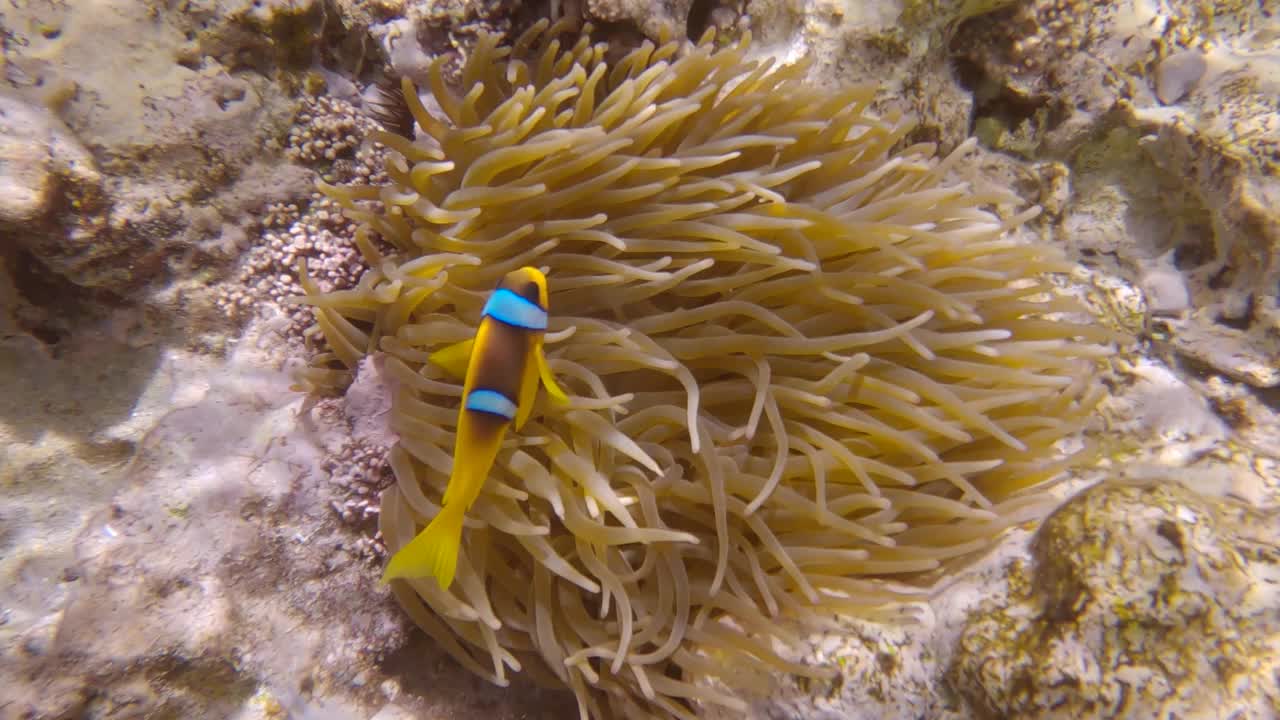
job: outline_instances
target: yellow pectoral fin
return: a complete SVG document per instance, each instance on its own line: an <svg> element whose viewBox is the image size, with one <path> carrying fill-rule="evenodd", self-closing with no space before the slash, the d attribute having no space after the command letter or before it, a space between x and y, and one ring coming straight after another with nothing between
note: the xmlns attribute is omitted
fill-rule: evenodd
<svg viewBox="0 0 1280 720"><path fill-rule="evenodd" d="M541 338L536 344L534 352L535 359L540 377L543 384L552 398L561 403L568 403L568 397L564 390L559 386L553 374L550 369L545 355Z"/></svg>
<svg viewBox="0 0 1280 720"><path fill-rule="evenodd" d="M392 556L381 579L384 584L393 579L402 578L409 579L431 576L435 577L440 587L447 590L454 579L460 547L461 532L464 514L459 506L446 506L417 536Z"/></svg>
<svg viewBox="0 0 1280 720"><path fill-rule="evenodd" d="M568 403L568 396L556 381L548 365L543 348L543 342L540 336L534 342L530 357L524 368L520 388L520 394L515 422L515 426L518 431L531 414L540 380L554 401L561 403Z"/></svg>
<svg viewBox="0 0 1280 720"><path fill-rule="evenodd" d="M469 363L475 343L475 337L446 347L431 354L428 359L433 363L439 366L455 377L460 379L465 378Z"/></svg>

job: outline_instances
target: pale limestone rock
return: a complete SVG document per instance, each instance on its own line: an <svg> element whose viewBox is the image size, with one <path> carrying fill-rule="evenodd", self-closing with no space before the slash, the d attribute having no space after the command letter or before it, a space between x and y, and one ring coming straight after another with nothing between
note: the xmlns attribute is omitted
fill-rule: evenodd
<svg viewBox="0 0 1280 720"><path fill-rule="evenodd" d="M59 274L75 274L83 268L116 254L111 247L104 247L106 203L104 197L103 178L92 156L69 129L48 109L28 103L11 94L0 94L0 247L23 248Z"/></svg>
<svg viewBox="0 0 1280 720"><path fill-rule="evenodd" d="M1114 257L1114 268L1152 293L1148 307L1155 315L1188 313L1171 340L1176 350L1254 387L1273 387L1280 376L1264 369L1280 364L1277 304L1280 281L1280 181L1276 181L1280 112L1273 101L1280 93L1280 19L1255 2L1231 1L1208 6L1188 0L1152 3L1033 0L973 20L958 29L952 45L966 62L977 100L975 128L988 144L1033 160L1062 162L1068 171L1072 193L1056 221L1055 236L1082 252Z"/></svg>
<svg viewBox="0 0 1280 720"><path fill-rule="evenodd" d="M31 231L33 226L41 223L63 197L97 192L102 179L95 167L92 157L64 125L45 108L33 106L11 95L0 94L0 226ZM22 241L24 233L15 233L15 240Z"/></svg>
<svg viewBox="0 0 1280 720"><path fill-rule="evenodd" d="M1204 75L1209 67L1202 53L1196 50L1188 50L1172 54L1163 60L1156 69L1155 78L1156 93L1162 103L1168 105L1176 103L1188 94Z"/></svg>

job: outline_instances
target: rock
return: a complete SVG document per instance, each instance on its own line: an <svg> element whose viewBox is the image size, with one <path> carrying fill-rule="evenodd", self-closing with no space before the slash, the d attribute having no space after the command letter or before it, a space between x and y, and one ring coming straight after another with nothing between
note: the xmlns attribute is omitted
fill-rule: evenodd
<svg viewBox="0 0 1280 720"><path fill-rule="evenodd" d="M650 39L656 39L663 33L669 33L670 37L678 37L686 35L686 23L694 4L693 0L660 0L656 2L649 0L585 0L585 17L593 22L612 24L624 23L632 25Z"/></svg>
<svg viewBox="0 0 1280 720"><path fill-rule="evenodd" d="M1155 132L1147 146L1166 174L1188 184L1188 204L1174 211L1177 251L1195 312L1178 326L1173 341L1180 351L1225 374L1262 388L1280 385L1280 337L1273 329L1280 326L1280 313L1276 310L1280 286L1280 181L1259 165L1261 148L1249 147L1234 137L1235 130L1197 131L1184 123L1156 122L1149 111L1135 112L1137 121ZM1280 125L1280 109L1265 117L1253 116L1258 123ZM1249 113L1223 97L1219 99L1235 112ZM1209 114L1208 106L1199 110Z"/></svg>
<svg viewBox="0 0 1280 720"><path fill-rule="evenodd" d="M354 380L348 388L343 400L343 411L352 426L352 439L387 450L398 440L390 421L390 412L396 387L384 370L385 355L381 353L367 355L361 362Z"/></svg>
<svg viewBox="0 0 1280 720"><path fill-rule="evenodd" d="M1278 296L1280 292L1280 198L1276 142L1280 113L1273 100L1280 91L1280 38L1274 18L1254 2L1217 3L1212 9L1184 0L1157 5L1075 0L1036 0L1013 4L961 24L953 41L960 69L975 97L974 124L979 137L995 148L1041 162L1060 161L1069 173L1071 195L1050 218L1063 241L1085 254L1114 256L1116 270L1148 291L1149 310L1156 315L1190 313L1173 346L1215 370L1259 387L1272 387L1278 378L1262 369L1280 363ZM1224 335L1230 347L1209 351Z"/></svg>
<svg viewBox="0 0 1280 720"><path fill-rule="evenodd" d="M1145 364L1135 368L1134 374L1139 380L1131 393L1134 399L1136 415L1141 425L1139 432L1149 433L1167 442L1193 439L1204 445L1225 440L1228 431L1220 418L1211 410L1205 399L1166 368Z"/></svg>
<svg viewBox="0 0 1280 720"><path fill-rule="evenodd" d="M1079 494L1046 521L1032 546L1035 562L1009 604L987 604L979 608L964 631L949 676L957 690L987 717L1034 718L1124 717L1132 719L1174 717L1269 717L1280 704L1280 660L1273 651L1280 641L1280 594L1274 581L1280 574L1275 511L1261 511L1236 502L1211 499L1163 478L1145 486L1103 484Z"/></svg>
<svg viewBox="0 0 1280 720"><path fill-rule="evenodd" d="M370 720L415 720L416 716L408 710L395 704L388 704L378 711Z"/></svg>
<svg viewBox="0 0 1280 720"><path fill-rule="evenodd" d="M126 298L144 285L184 271L183 260L204 253L198 245L216 235L223 221L240 224L262 200L260 191L248 207L216 198L234 187L249 167L261 161L281 165L282 138L296 109L296 100L254 66L236 61L248 41L278 49L285 38L265 35L264 27L281 33L301 16L319 18L318 4L307 2L201 2L187 13L165 13L164 2L107 0L71 12L57 3L28 3L6 10L6 25L13 33L4 50L11 88L3 99L4 179L9 191L0 203L0 233L8 236L21 221L20 241L37 261L72 288L103 289ZM311 187L272 179L268 188L287 188L293 198ZM250 55L277 57L258 48Z"/></svg>
<svg viewBox="0 0 1280 720"><path fill-rule="evenodd" d="M1155 77L1156 93L1161 102L1166 105L1174 104L1186 96L1204 75L1208 67L1203 54L1197 50L1188 50L1173 54L1162 61L1156 68Z"/></svg>
<svg viewBox="0 0 1280 720"><path fill-rule="evenodd" d="M1152 262L1139 281L1145 292L1148 312L1160 315L1177 315L1190 308L1191 300L1186 278L1167 258L1160 261Z"/></svg>
<svg viewBox="0 0 1280 720"><path fill-rule="evenodd" d="M1172 344L1180 354L1203 363L1229 378L1246 383L1256 388L1272 388L1280 386L1280 340L1262 332L1252 333L1222 324L1220 316L1214 317L1215 313L1206 313L1183 320L1169 319L1167 324L1173 334Z"/></svg>
<svg viewBox="0 0 1280 720"><path fill-rule="evenodd" d="M12 239L22 241L24 235L17 233L20 225L27 229L52 211L55 204L80 196L100 193L101 176L96 170L91 156L65 126L46 109L33 106L7 94L0 94L0 224L14 234Z"/></svg>
<svg viewBox="0 0 1280 720"><path fill-rule="evenodd" d="M39 488L9 493L0 509L7 527L0 605L21 610L1 632L0 683L12 711L46 718L71 714L121 718L128 712L193 717L229 717L263 685L293 689L309 684L328 694L368 667L376 656L403 640L403 621L387 597L373 603L376 570L341 548L354 541L329 508L328 475L320 469L324 443L337 441L330 429L303 430L294 420L303 399L289 390L288 375L263 369L265 358L252 341L225 365L189 358L157 374L185 373L174 395L156 394L140 404L139 413L160 410L132 458L95 479L104 488L61 490L41 503L23 502ZM60 531L47 531L29 539L27 528L59 528L46 513L83 523L69 549ZM88 512L61 507L76 496L90 501ZM15 460L29 467L28 450L15 443ZM54 464L57 474L76 477Z"/></svg>
<svg viewBox="0 0 1280 720"><path fill-rule="evenodd" d="M65 275L81 275L86 267L117 260L122 248L104 241L107 205L101 175L91 154L68 128L46 108L33 105L9 94L0 94L0 251L26 250L55 272Z"/></svg>

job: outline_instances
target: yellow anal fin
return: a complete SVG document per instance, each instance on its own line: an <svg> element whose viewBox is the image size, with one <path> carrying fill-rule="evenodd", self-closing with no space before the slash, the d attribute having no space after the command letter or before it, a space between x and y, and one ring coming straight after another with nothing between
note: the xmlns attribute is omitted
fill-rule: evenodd
<svg viewBox="0 0 1280 720"><path fill-rule="evenodd" d="M463 512L452 508L458 506L446 506L417 536L392 556L382 576L383 584L398 578L410 579L430 576L434 577L441 588L447 590L452 583L456 570L463 520Z"/></svg>
<svg viewBox="0 0 1280 720"><path fill-rule="evenodd" d="M428 359L456 378L461 379L465 378L475 342L475 337L450 345L429 355Z"/></svg>

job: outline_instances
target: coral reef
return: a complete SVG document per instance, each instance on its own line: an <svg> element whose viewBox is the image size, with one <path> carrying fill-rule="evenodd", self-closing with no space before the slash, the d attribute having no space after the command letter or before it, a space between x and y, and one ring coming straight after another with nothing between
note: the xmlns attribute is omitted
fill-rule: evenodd
<svg viewBox="0 0 1280 720"><path fill-rule="evenodd" d="M0 236L0 532L0 715L33 718L81 716L270 717L273 696L288 700L319 678L319 691L346 715L367 716L388 699L379 692L356 700L344 672L370 665L380 648L404 636L394 607L359 602L334 616L350 580L365 581L364 554L335 552L335 545L355 540L329 508L346 493L321 494L327 483L321 451L291 455L292 469L315 466L310 473L244 471L293 427L301 399L287 390L287 379L254 385L245 379L282 360L284 344L223 369L222 360L243 339L215 301L238 294L266 319L255 332L274 339L280 313L267 293L215 285L231 274L229 264L259 239L253 216L263 207L304 203L313 189L313 171L287 160L284 142L299 105L288 77L267 77L275 69L234 63L238 42L263 42L257 31L227 35L215 58L205 35L235 25L252 3L202 3L190 13L171 12L169 3L106 0L93 3L16 3L0 9L4 40ZM269 531L202 497L187 503L187 482L201 474L213 494L283 503L265 518ZM325 650L282 661L298 626L257 634L246 621L290 615L328 624L305 641ZM202 454L160 457L202 418L226 426L228 434ZM229 546L256 534L271 535L272 553L249 551L259 573L225 574L218 561L239 561L245 545ZM335 573L311 564L279 537L333 538L312 559L333 561ZM302 576L310 590L276 602L266 590ZM224 396L184 416L173 409L199 403L212 382ZM332 676L320 670L327 652L351 666ZM296 494L254 485L270 476L270 482L299 482ZM254 414L267 397L274 414L269 423Z"/></svg>
<svg viewBox="0 0 1280 720"><path fill-rule="evenodd" d="M75 285L119 289L136 288L181 267L191 247L212 239L224 218L233 221L246 211L246 196L271 198L290 186L283 175L273 172L271 185L258 185L254 162L268 163L295 110L280 86L255 73L230 74L216 59L189 48L185 25L214 24L214 19L168 14L148 33L136 29L151 24L149 2L103 2L92 12L71 12L59 5L33 4L6 10L5 25L15 33L6 44L6 65L10 91L33 105L49 104L73 136L92 153L92 161L78 164L77 173L102 173L103 191L82 200L86 226L53 253L40 252L39 259ZM216 20L234 25L235 17L219 15ZM120 83L120 77L137 77L138 83ZM207 210L194 212L196 200ZM291 185L300 188L301 175Z"/></svg>
<svg viewBox="0 0 1280 720"><path fill-rule="evenodd" d="M630 25L648 38L677 37L685 35L695 3L694 0L662 0L656 3L645 0L577 0L569 3L561 0L560 4L565 7L565 17L587 20L607 25Z"/></svg>
<svg viewBox="0 0 1280 720"><path fill-rule="evenodd" d="M872 89L860 85L832 95L793 82L807 67L746 62L746 44L716 53L706 44L669 63L679 46L646 44L611 67L586 33L564 49L544 21L505 50L483 35L460 74L465 84L457 95L442 83L440 62L430 69L432 93L445 117L430 114L407 85L404 92L424 142L380 134L390 149L387 186L326 187L361 224L356 240L370 268L354 289L323 292L302 276L326 346L303 377L319 387L343 387L344 374L378 351L391 384L394 487L382 496L380 525L389 547L401 547L435 512L447 475L457 392L426 354L469 335L487 291L503 272L530 262L550 268L554 367L578 394L567 411L546 413L497 461L498 477L476 504L465 538L458 585L447 593L427 580L396 583L395 594L412 617L467 667L501 685L508 669L534 671L574 688L582 716L695 716L685 699L740 708L741 701L690 681L718 671L693 650L806 674L823 674L779 659L768 647L786 633L775 617L813 624L822 612L875 606L895 596L872 579L928 571L983 547L1002 529L1035 516L1046 498L1021 491L1060 472L1055 443L1076 433L1096 399L1089 367L1112 334L1069 317L1084 310L1040 277L1068 267L1052 250L1006 236L1036 212L1015 212L1016 197L978 181L955 180L967 147L938 159L931 144L892 150L911 127L866 112ZM1004 205L1005 219L984 208Z"/></svg>
<svg viewBox="0 0 1280 720"><path fill-rule="evenodd" d="M737 24L751 29L764 49L781 58L807 57L813 62L808 81L829 87L874 77L881 89L871 107L884 115L895 111L919 120L910 137L918 141L936 142L946 152L970 137L975 94L964 86L954 70L951 42L956 26L964 19L1007 4L1001 0L888 0L881 2L841 2L834 0L806 4L785 0L751 0Z"/></svg>
<svg viewBox="0 0 1280 720"><path fill-rule="evenodd" d="M1274 649L1280 638L1280 613L1272 581L1280 561L1267 529L1276 523L1275 513L1260 511L1238 502L1215 502L1163 475L1140 485L1102 484L1077 496L1046 520L1033 545L1034 567L1021 569L1012 602L992 608L980 607L961 638L951 672L953 683L986 717L1019 718L1142 717L1268 717L1280 703L1280 681Z"/></svg>
<svg viewBox="0 0 1280 720"><path fill-rule="evenodd" d="M259 221L259 238L242 254L234 283L222 289L214 302L229 317L241 321L262 310L264 298L271 301L266 307L272 312L286 306L283 300L301 291L292 272L301 258L310 260L318 285L327 289L353 286L363 268L358 251L350 240L356 226L344 217L338 204L314 190L303 200L267 204ZM288 135L286 157L315 168L325 181L364 184L385 182L385 173L381 170L382 147L366 142L369 133L378 125L347 102L325 97L304 99L294 127ZM294 308L289 311L292 326L281 331L285 337L301 342L303 330L311 323L309 313Z"/></svg>
<svg viewBox="0 0 1280 720"><path fill-rule="evenodd" d="M955 42L964 72L977 94L977 123L988 143L1039 161L1060 163L1074 192L1055 225L1056 234L1083 252L1115 257L1122 270L1150 293L1152 310L1163 315L1152 327L1168 338L1172 352L1257 388L1279 385L1280 336L1276 308L1280 219L1275 210L1280 184L1275 178L1280 120L1273 103L1280 48L1276 17L1254 2L1195 3L1178 1L1149 5L1038 0L976 19L959 30Z"/></svg>

